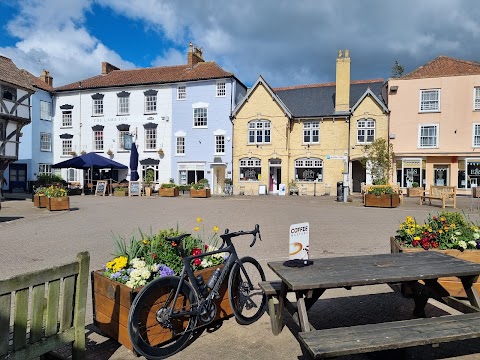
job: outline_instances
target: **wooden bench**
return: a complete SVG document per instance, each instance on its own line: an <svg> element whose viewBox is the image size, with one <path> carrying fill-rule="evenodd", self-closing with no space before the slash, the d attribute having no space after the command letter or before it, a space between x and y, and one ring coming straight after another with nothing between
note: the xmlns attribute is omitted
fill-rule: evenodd
<svg viewBox="0 0 480 360"><path fill-rule="evenodd" d="M302 344L307 348L314 359L334 357L354 354L396 349L468 339L480 337L480 313L477 313L400 321L384 323L361 325L349 327L336 328L299 333L299 338Z"/></svg>
<svg viewBox="0 0 480 360"><path fill-rule="evenodd" d="M449 206L453 206L453 208L456 208L456 188L453 186L433 186L433 184L430 188L429 194L425 194L419 197L419 204L422 206L425 200L429 200L430 206L432 200L439 200L442 204L442 208L444 208L448 205Z"/></svg>
<svg viewBox="0 0 480 360"><path fill-rule="evenodd" d="M67 264L16 276L0 281L0 359L32 359L46 354L51 351L72 343L72 359L85 359L85 318L89 268L89 255L87 251L77 255L76 261Z"/></svg>

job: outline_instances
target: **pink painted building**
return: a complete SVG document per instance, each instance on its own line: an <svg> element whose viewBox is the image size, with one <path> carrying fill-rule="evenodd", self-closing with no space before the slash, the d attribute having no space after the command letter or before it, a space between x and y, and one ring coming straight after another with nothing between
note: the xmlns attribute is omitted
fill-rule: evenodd
<svg viewBox="0 0 480 360"><path fill-rule="evenodd" d="M384 94L390 113L389 137L396 156L393 180L403 188L411 187L415 181L427 189L432 185L456 186L458 194L471 194L471 187L480 186L480 63L460 60L444 56L440 56L403 77L389 79L384 86Z"/></svg>

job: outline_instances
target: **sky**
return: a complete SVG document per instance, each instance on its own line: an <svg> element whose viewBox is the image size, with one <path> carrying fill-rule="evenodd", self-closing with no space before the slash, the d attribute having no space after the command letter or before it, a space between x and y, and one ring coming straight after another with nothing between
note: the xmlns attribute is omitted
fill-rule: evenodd
<svg viewBox="0 0 480 360"><path fill-rule="evenodd" d="M54 79L54 86L59 86L101 74L101 62L106 61L122 69L127 69L186 64L189 41L203 50L204 60L216 62L246 85L251 86L261 74L272 87L278 87L335 81L335 61L339 50L349 49L351 60L351 80L389 79L395 60L405 68L405 74L441 55L472 61L480 61L480 4L475 0L275 0L0 0L0 54L12 59L16 65L38 76L46 68Z"/></svg>

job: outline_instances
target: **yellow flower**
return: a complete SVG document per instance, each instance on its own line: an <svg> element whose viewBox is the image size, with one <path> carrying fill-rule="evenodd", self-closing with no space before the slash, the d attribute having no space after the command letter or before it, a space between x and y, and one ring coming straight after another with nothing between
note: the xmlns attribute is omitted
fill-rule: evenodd
<svg viewBox="0 0 480 360"><path fill-rule="evenodd" d="M438 232L440 233L438 234L442 234L443 232L444 231L440 229Z"/></svg>
<svg viewBox="0 0 480 360"><path fill-rule="evenodd" d="M415 236L414 239L415 240L419 241L420 239L420 237L419 236Z"/></svg>
<svg viewBox="0 0 480 360"><path fill-rule="evenodd" d="M146 244L149 242L145 239L143 239L143 243Z"/></svg>
<svg viewBox="0 0 480 360"><path fill-rule="evenodd" d="M198 223L200 223L204 220L200 217L197 217L196 222Z"/></svg>
<svg viewBox="0 0 480 360"><path fill-rule="evenodd" d="M456 228L456 225L454 224L449 225L454 229Z"/></svg>
<svg viewBox="0 0 480 360"><path fill-rule="evenodd" d="M200 229L200 227L196 226L194 229L194 231L199 231Z"/></svg>
<svg viewBox="0 0 480 360"><path fill-rule="evenodd" d="M219 229L218 226L214 226L213 229L214 232L217 233Z"/></svg>

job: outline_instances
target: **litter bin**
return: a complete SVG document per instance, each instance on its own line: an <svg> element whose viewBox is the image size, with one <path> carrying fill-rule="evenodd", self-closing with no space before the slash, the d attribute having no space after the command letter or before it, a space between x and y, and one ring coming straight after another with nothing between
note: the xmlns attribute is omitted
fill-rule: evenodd
<svg viewBox="0 0 480 360"><path fill-rule="evenodd" d="M343 192L344 190L343 185L343 181L339 181L338 183L337 181L337 202L343 202Z"/></svg>

